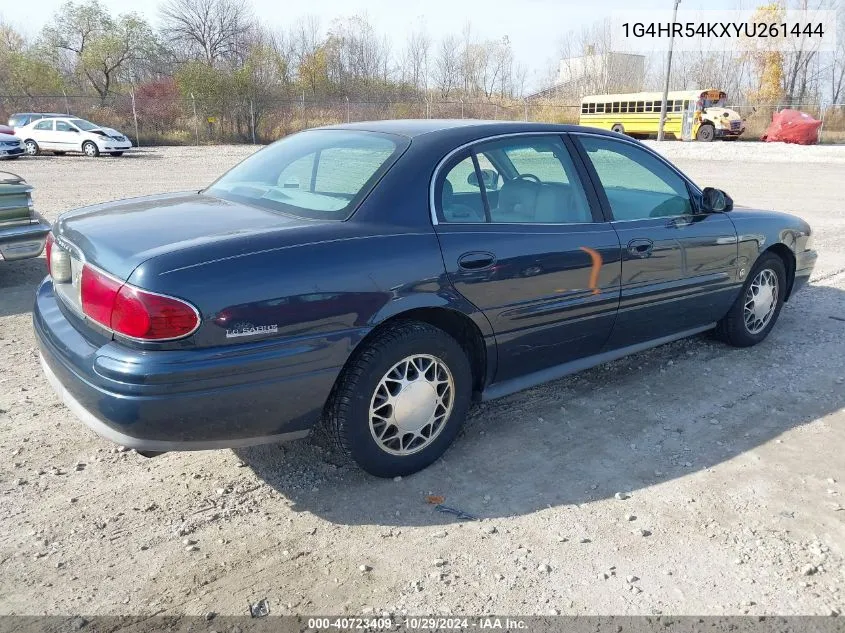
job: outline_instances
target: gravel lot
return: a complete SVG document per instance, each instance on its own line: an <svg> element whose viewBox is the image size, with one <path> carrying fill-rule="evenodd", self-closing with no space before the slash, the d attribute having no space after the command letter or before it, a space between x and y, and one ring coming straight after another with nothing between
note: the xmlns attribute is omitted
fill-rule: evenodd
<svg viewBox="0 0 845 633"><path fill-rule="evenodd" d="M726 188L738 203L797 212L813 224L820 257L813 283L786 306L769 340L752 350L735 350L703 337L672 344L474 409L463 435L442 461L422 473L399 481L376 480L338 462L316 441L241 450L166 455L150 460L96 438L67 413L41 375L29 316L34 288L44 274L44 259L0 266L0 614L247 614L247 604L267 597L273 613L332 613L667 614L833 614L845 604L845 335L845 147L783 147L760 144L667 144L660 148L701 183ZM51 220L62 210L119 197L200 188L254 149L249 147L146 149L124 158L40 157L2 164L35 185L35 206ZM437 512L425 501L428 494L445 496L445 503L482 518L473 522Z"/></svg>

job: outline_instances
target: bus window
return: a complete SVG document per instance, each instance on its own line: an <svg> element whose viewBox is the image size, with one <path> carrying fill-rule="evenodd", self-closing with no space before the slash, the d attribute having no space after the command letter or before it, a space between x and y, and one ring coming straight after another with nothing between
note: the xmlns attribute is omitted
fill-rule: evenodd
<svg viewBox="0 0 845 633"><path fill-rule="evenodd" d="M649 113L654 111L654 102L648 101L649 102L645 102L645 112L649 112Z"/></svg>
<svg viewBox="0 0 845 633"><path fill-rule="evenodd" d="M588 113L592 114L595 113L596 109L596 104L594 103L590 103L589 106Z"/></svg>
<svg viewBox="0 0 845 633"><path fill-rule="evenodd" d="M636 112L640 113L644 112L644 102L640 101L641 102L637 102L636 111Z"/></svg>
<svg viewBox="0 0 845 633"><path fill-rule="evenodd" d="M619 113L620 111L620 103L618 102L613 102L612 107L612 112L615 113Z"/></svg>
<svg viewBox="0 0 845 633"><path fill-rule="evenodd" d="M588 111L588 107L586 103L582 103L581 109L581 113L585 115Z"/></svg>

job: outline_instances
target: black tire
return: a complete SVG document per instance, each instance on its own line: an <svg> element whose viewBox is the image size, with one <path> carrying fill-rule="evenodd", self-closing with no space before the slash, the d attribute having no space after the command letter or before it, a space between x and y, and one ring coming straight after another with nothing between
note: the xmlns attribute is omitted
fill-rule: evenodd
<svg viewBox="0 0 845 633"><path fill-rule="evenodd" d="M82 151L86 156L91 157L97 157L100 155L100 151L94 142L90 141L87 141L82 144Z"/></svg>
<svg viewBox="0 0 845 633"><path fill-rule="evenodd" d="M782 307L787 286L786 268L782 259L776 254L769 252L761 255L747 278L740 294L726 315L719 323L716 330L717 336L725 342L736 347L748 347L758 344L766 338L776 322ZM777 280L777 299L774 311L765 327L757 332L750 331L744 317L746 298L749 288L761 272L769 269L773 272Z"/></svg>
<svg viewBox="0 0 845 633"><path fill-rule="evenodd" d="M696 136L696 140L702 142L710 142L714 140L715 136L715 127L711 124L707 123L700 126L697 132Z"/></svg>
<svg viewBox="0 0 845 633"><path fill-rule="evenodd" d="M458 342L443 331L428 324L415 321L400 321L386 327L352 359L341 375L327 405L325 422L328 432L343 453L352 458L366 472L379 477L391 477L409 475L425 468L437 460L453 442L465 420L470 404L472 385L472 373L468 357ZM439 432L423 447L416 452L405 455L395 455L380 446L371 430L370 408L382 380L394 366L413 355L424 355L433 357L445 365L453 380L452 408L443 422Z"/></svg>
<svg viewBox="0 0 845 633"><path fill-rule="evenodd" d="M623 125L619 123L612 125L611 131L622 134L626 133Z"/></svg>
<svg viewBox="0 0 845 633"><path fill-rule="evenodd" d="M40 153L40 149L36 141L32 139L26 139L24 142L26 154L31 156L35 156Z"/></svg>
<svg viewBox="0 0 845 633"><path fill-rule="evenodd" d="M110 155L114 157L118 157L122 156L124 152L122 151L113 151L115 152L110 152Z"/></svg>

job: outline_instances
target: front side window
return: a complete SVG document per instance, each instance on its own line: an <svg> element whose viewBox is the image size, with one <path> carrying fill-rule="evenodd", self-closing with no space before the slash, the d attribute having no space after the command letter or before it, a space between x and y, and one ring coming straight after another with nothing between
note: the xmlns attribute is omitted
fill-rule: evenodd
<svg viewBox="0 0 845 633"><path fill-rule="evenodd" d="M377 180L395 161L408 144L405 138L381 133L346 130L312 130L287 137L254 154L227 173L205 190L209 195L228 200L239 201L296 216L313 219L344 220L352 213Z"/></svg>
<svg viewBox="0 0 845 633"><path fill-rule="evenodd" d="M476 172L472 154L447 167L440 189L440 201L439 216L446 222L473 223L540 224L586 223L593 221L588 201L568 151L558 136L528 136L480 144L472 149L479 168Z"/></svg>
<svg viewBox="0 0 845 633"><path fill-rule="evenodd" d="M591 136L579 136L579 141L587 153L607 197L615 220L637 220L650 218L679 216L692 213L692 205L686 183L677 173L656 157L645 150L630 143Z"/></svg>
<svg viewBox="0 0 845 633"><path fill-rule="evenodd" d="M48 119L44 119L37 123L34 127L34 129L39 130L53 130L53 121Z"/></svg>
<svg viewBox="0 0 845 633"><path fill-rule="evenodd" d="M56 131L61 131L65 132L74 131L74 128L68 123L64 121L56 121Z"/></svg>

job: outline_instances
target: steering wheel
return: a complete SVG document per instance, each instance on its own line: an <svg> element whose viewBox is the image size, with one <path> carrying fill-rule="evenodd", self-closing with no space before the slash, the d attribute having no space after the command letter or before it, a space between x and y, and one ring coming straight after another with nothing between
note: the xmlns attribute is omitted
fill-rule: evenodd
<svg viewBox="0 0 845 633"><path fill-rule="evenodd" d="M534 182L541 183L541 179L537 176L533 174L529 173L523 173L525 174L520 174L516 176L516 180L522 179L529 180L533 180Z"/></svg>

